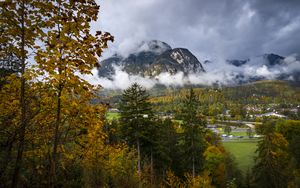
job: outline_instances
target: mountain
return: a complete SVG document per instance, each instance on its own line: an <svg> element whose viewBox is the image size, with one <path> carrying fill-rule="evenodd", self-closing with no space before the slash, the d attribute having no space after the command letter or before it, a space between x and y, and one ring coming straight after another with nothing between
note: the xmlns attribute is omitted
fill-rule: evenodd
<svg viewBox="0 0 300 188"><path fill-rule="evenodd" d="M276 54L271 53L269 54L264 54L260 56L255 57L252 59L251 60L256 59L255 62L256 63L261 63L262 65L266 65L267 67L271 67L277 65L283 65L284 63L284 57L281 56ZM234 60L226 60L226 62L237 67L239 67L245 65L249 62L250 62L250 59L249 58L245 60L232 59Z"/></svg>
<svg viewBox="0 0 300 188"><path fill-rule="evenodd" d="M163 42L155 40L146 42L142 42L134 51L126 57L116 54L109 58L102 61L99 69L99 77L105 77L110 78L115 72L116 67L127 73L131 75L138 75L143 76L154 77L162 73L168 73L172 75L182 71L186 75L192 73L200 73L205 71L202 65L199 61L188 49L182 48L176 48L172 49L169 45Z"/></svg>
<svg viewBox="0 0 300 188"><path fill-rule="evenodd" d="M266 63L266 65L270 67L271 66L279 65L283 65L283 63L284 57L274 54L270 53L272 54L264 54L263 57L265 59Z"/></svg>
<svg viewBox="0 0 300 188"><path fill-rule="evenodd" d="M242 60L226 60L227 63L239 68L251 68L261 72L263 71L267 74L269 74L267 76L262 74L263 75L248 75L247 79L242 82L250 82L268 79L270 78L278 80L288 80L294 83L299 83L300 81L300 67L293 69L290 65L288 61L285 60L285 57L276 54L270 53L268 54L264 54L250 59ZM239 73L241 74L238 74L238 80L243 80L239 78L245 78L245 74L244 76L243 73ZM293 63L294 63L294 67L295 66L299 65L299 60L297 64L296 58Z"/></svg>
<svg viewBox="0 0 300 188"><path fill-rule="evenodd" d="M188 49L182 48L173 48L167 43L155 40L145 41L136 46L128 55L124 56L116 54L102 61L98 73L99 77L108 79L112 82L107 82L107 87L119 87L120 79L124 78L123 82L135 82L142 77L146 78L145 82L150 80L149 85L163 85L167 86L172 85L178 86L189 85L238 85L263 80L286 80L294 83L300 85L300 62L296 56L284 57L276 54L270 53L252 57L247 59L227 59L225 65L223 61L206 60L201 63Z"/></svg>
<svg viewBox="0 0 300 188"><path fill-rule="evenodd" d="M202 65L198 60L189 50L182 48L174 48L176 49L168 50L159 56L149 67L145 72L146 75L152 77L152 76L156 76L162 73L166 72L171 74L171 75L175 74L179 72L183 72L184 74L205 72L205 71Z"/></svg>
<svg viewBox="0 0 300 188"><path fill-rule="evenodd" d="M236 59L232 60L226 60L226 62L232 65L239 67L245 64L249 61L249 59L245 60L239 60Z"/></svg>

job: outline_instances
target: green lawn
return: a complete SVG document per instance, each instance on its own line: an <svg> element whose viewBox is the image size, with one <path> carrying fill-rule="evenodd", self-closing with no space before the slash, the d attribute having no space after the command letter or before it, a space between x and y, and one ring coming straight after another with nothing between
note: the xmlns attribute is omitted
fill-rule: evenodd
<svg viewBox="0 0 300 188"><path fill-rule="evenodd" d="M106 115L107 120L112 121L110 120L117 119L121 116L120 115L118 112L108 112Z"/></svg>
<svg viewBox="0 0 300 188"><path fill-rule="evenodd" d="M248 168L250 169L253 167L254 163L255 149L256 151L257 146L257 142L237 141L232 141L230 142L223 142L223 144L226 150L232 154L234 156L239 168L241 169L244 174L246 173Z"/></svg>
<svg viewBox="0 0 300 188"><path fill-rule="evenodd" d="M231 132L230 134L234 136L241 136L248 137L247 133L245 132Z"/></svg>

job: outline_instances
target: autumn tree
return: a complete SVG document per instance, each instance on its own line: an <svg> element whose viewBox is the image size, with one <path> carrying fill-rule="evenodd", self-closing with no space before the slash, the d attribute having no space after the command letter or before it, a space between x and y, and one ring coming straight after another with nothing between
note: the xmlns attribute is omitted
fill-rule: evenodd
<svg viewBox="0 0 300 188"><path fill-rule="evenodd" d="M11 49L11 48L13 45L14 44L9 44L9 41L6 42L8 43L0 43L0 84L0 90L4 84L7 83L7 77L14 73L16 74L17 73L20 71L20 64L19 60ZM2 32L0 35L0 38L5 38L2 36L3 34ZM11 40L10 42L12 42Z"/></svg>
<svg viewBox="0 0 300 188"><path fill-rule="evenodd" d="M300 185L300 135L300 121L296 120L285 120L283 121L279 121L276 125L276 131L282 134L289 143L288 146L288 152L291 158L290 163L290 171L293 171L293 180L291 180L291 183L294 183L296 187Z"/></svg>
<svg viewBox="0 0 300 188"><path fill-rule="evenodd" d="M1 113L0 117L1 129L1 156L1 177L10 166L10 158L13 158L15 141L18 143L12 181L12 187L17 187L21 169L28 174L22 176L23 182L28 181L34 186L46 186L51 187L62 185L62 182L58 183L57 179L65 179L61 172L64 168L64 175L68 174L65 169L66 165L77 170L81 166L72 164L81 164L84 154L90 152L95 149L91 145L93 141L85 138L94 131L101 132L103 121L97 115L104 115L104 110L97 110L98 106L90 103L96 97L95 88L80 77L80 74L91 74L91 70L98 65L98 59L101 55L103 49L107 47L107 42L114 39L110 34L98 31L92 35L90 31L90 23L97 20L99 7L93 0L87 1L47 1L15 0L1 2L0 34L1 50L0 56L1 60L1 68L12 67L15 72L19 73L8 76L5 84L1 89ZM16 64L21 68L16 71L13 66ZM28 160L23 163L25 153ZM9 164L2 166L2 162ZM48 184L44 183L48 177ZM10 185L6 181L4 185ZM104 139L101 135L99 139Z"/></svg>
<svg viewBox="0 0 300 188"><path fill-rule="evenodd" d="M257 187L274 187L276 188L287 187L287 183L289 178L288 165L289 158L288 151L288 144L287 140L283 136L283 135L274 131L274 125L271 121L271 123L266 123L262 127L264 128L259 131L264 134L263 140L259 141L257 151L258 156L254 159L256 160L255 165L253 169L254 182Z"/></svg>
<svg viewBox="0 0 300 188"><path fill-rule="evenodd" d="M52 88L50 95L56 98L55 117L53 133L52 148L50 162L50 178L49 183L51 187L55 181L56 170L58 161L58 148L60 144L60 128L66 123L64 119L68 113L65 95L75 103L86 92L92 92L93 86L81 78L78 74L91 74L91 70L98 65L98 57L101 57L102 49L107 47L107 42L114 39L109 33L104 33L97 31L95 35L91 34L90 29L91 22L97 20L99 7L94 0L88 1L57 1L47 3L46 8L47 12L50 16L46 23L48 30L47 34L42 40L46 45L39 48L35 59L38 65L41 75L48 74L43 80Z"/></svg>
<svg viewBox="0 0 300 188"><path fill-rule="evenodd" d="M13 61L18 61L19 73L20 73L18 78L20 82L19 98L17 99L20 101L19 106L21 116L20 117L20 122L18 132L18 148L15 166L12 181L12 187L16 187L18 183L18 178L22 163L26 130L28 121L27 116L26 85L30 78L26 69L28 64L29 57L32 52L36 39L41 36L43 27L42 24L44 1L22 0L16 0L12 1L1 1L1 17L0 21L1 37L0 41L1 43L1 58L6 55L6 56L14 58ZM13 62L9 59L4 63L8 64Z"/></svg>

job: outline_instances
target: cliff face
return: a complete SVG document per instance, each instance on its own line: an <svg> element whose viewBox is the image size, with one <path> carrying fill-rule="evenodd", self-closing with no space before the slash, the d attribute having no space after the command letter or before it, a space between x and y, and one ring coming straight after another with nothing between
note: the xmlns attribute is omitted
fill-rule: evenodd
<svg viewBox="0 0 300 188"><path fill-rule="evenodd" d="M111 77L114 73L114 67L120 67L122 71L124 71L131 75L136 75L154 77L162 73L166 73L175 74L178 72L183 72L184 74L195 73L200 73L205 71L202 65L198 60L189 50L182 48L177 48L173 49L167 44L163 42L157 41L151 41L147 42L143 42L137 50L136 52L132 53L127 57L123 57L119 55L115 55L101 62L101 66L99 69L99 77Z"/></svg>

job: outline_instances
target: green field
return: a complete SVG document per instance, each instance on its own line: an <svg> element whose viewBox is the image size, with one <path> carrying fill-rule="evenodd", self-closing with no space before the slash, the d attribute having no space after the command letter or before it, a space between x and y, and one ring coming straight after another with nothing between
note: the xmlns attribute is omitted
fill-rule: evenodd
<svg viewBox="0 0 300 188"><path fill-rule="evenodd" d="M116 112L108 112L106 115L107 120L112 121L110 120L117 119L120 117L120 113Z"/></svg>
<svg viewBox="0 0 300 188"><path fill-rule="evenodd" d="M247 133L245 132L231 132L230 135L237 136L241 136L248 137ZM219 134L226 134L222 131L220 131Z"/></svg>
<svg viewBox="0 0 300 188"><path fill-rule="evenodd" d="M223 142L223 144L226 150L232 154L234 156L239 168L245 174L247 171L249 167L250 171L254 164L254 161L255 151L257 147L257 142L237 141L232 141L228 142Z"/></svg>

